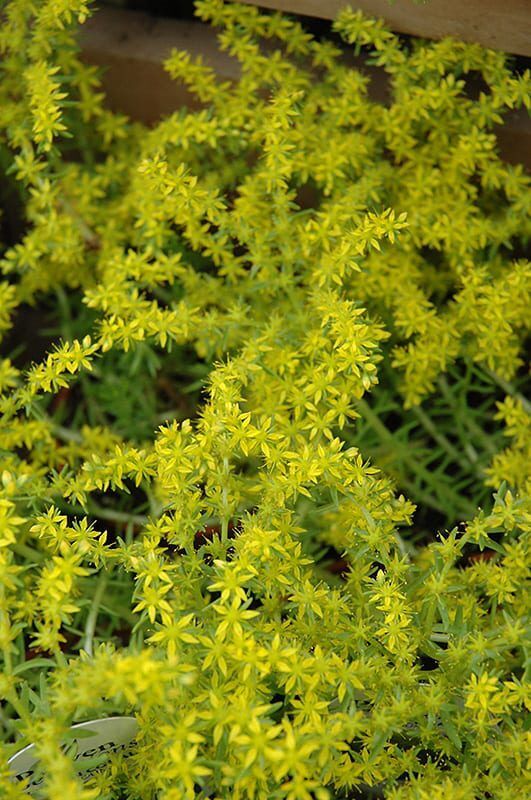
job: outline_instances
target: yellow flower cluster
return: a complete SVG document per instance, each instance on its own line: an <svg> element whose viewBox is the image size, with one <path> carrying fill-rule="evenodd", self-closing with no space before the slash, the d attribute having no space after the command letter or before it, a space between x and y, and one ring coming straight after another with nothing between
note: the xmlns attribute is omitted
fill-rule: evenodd
<svg viewBox="0 0 531 800"><path fill-rule="evenodd" d="M220 29L220 45L241 62L241 80L222 84L206 65L176 51L166 62L168 73L198 95L200 111L177 110L150 130L105 109L96 74L77 55L75 26L89 14L87 0L10 0L0 14L0 152L20 212L19 229L3 226L0 293L0 478L0 793L8 800L30 796L11 780L6 760L24 744L35 741L45 774L44 797L83 800L172 800L233 797L237 800L324 800L373 792L392 800L513 798L525 795L529 687L526 663L531 518L529 405L519 390L529 318L531 268L520 252L530 233L530 181L521 168L500 161L493 131L507 109L529 103L530 75L513 75L502 54L453 41L403 43L380 22L346 9L333 25L350 49L368 48L389 77L389 102L371 100L367 76L349 66L340 45L312 38L296 20L219 0L197 0L197 15ZM83 785L60 742L73 721L131 713L139 720L138 748ZM464 480L443 485L424 445L416 452L408 440L411 418ZM450 531L420 531L411 525L425 506L454 517ZM466 93L467 80L478 72L486 86L475 100ZM486 483L496 491L484 508L470 487ZM363 444L367 425L379 436L373 461ZM44 344L23 328L34 313ZM465 397L472 379L477 410L469 413ZM448 412L457 436L435 424ZM499 420L512 443L503 451ZM483 442L487 463L471 443ZM165 392L176 406L160 405Z"/></svg>

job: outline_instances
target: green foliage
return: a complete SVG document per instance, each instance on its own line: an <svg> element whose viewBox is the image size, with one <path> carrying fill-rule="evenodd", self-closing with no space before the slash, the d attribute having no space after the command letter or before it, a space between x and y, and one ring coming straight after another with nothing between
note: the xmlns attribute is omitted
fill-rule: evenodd
<svg viewBox="0 0 531 800"><path fill-rule="evenodd" d="M507 109L530 104L530 75L512 75L503 54L454 41L401 43L382 23L346 9L334 29L356 51L364 49L389 76L389 103L370 100L368 76L348 65L338 43L314 40L295 20L215 0L198 0L197 15L219 28L220 45L241 62L241 80L223 83L200 61L174 51L165 68L197 95L199 110L180 109L150 129L105 109L96 71L79 60L76 27L90 13L86 0L11 0L1 6L0 145L5 172L0 325L4 345L0 368L0 698L0 785L7 800L28 796L10 780L6 759L28 741L38 744L48 798L164 800L198 797L300 800L367 796L392 800L522 798L527 784L528 614L531 443L522 358L529 333L530 264L522 256L531 228L529 180L522 169L500 161L493 131ZM138 750L81 786L69 757L58 749L64 732L75 720L134 712L140 725ZM467 80L479 74L484 84L476 100L466 94ZM7 200L23 212L19 227L11 224Z"/></svg>

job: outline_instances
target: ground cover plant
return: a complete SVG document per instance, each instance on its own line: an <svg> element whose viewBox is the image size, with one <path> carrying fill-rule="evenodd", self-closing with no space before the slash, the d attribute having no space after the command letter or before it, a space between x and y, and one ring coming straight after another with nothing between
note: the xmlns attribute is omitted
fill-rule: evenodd
<svg viewBox="0 0 531 800"><path fill-rule="evenodd" d="M241 80L222 83L204 64L176 51L164 66L196 95L200 108L176 111L151 129L106 110L96 71L78 57L77 28L91 10L85 0L12 0L1 5L0 156L2 162L0 428L0 788L6 800L28 797L23 784L11 781L7 758L31 741L36 744L45 776L42 795L50 798L168 800L194 797L307 799L380 797L392 800L524 797L527 782L528 612L530 485L529 402L525 399L531 268L524 255L530 232L530 181L522 169L499 160L494 131L507 109L529 104L530 75L513 73L504 54L453 41L401 41L380 22L346 9L333 26L348 50L368 52L389 77L388 103L370 100L367 75L349 66L336 40L312 38L296 19L214 0L199 0L197 16L219 28L220 45L241 62ZM60 742L71 723L121 714L136 715L140 729L134 754L112 759L84 785Z"/></svg>

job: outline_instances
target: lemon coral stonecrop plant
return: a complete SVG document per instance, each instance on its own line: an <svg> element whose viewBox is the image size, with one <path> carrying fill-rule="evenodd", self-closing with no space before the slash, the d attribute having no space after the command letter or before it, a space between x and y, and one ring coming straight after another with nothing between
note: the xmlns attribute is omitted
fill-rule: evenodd
<svg viewBox="0 0 531 800"><path fill-rule="evenodd" d="M2 175L0 506L0 787L5 800L29 796L11 779L6 759L30 741L38 746L47 798L170 800L193 797L306 799L381 797L391 800L515 798L525 795L527 747L530 484L529 404L525 397L523 352L529 332L530 265L522 255L529 236L530 182L522 168L501 162L493 130L507 110L529 103L530 75L511 72L505 55L455 41L403 43L380 22L346 9L333 25L348 49L364 50L389 77L388 103L371 101L368 76L347 64L337 38L316 40L291 18L214 0L198 0L197 15L219 29L220 46L241 62L241 79L222 83L202 61L175 51L164 66L198 98L197 110L179 109L150 129L106 109L96 70L79 59L76 28L91 12L85 0L11 0L1 6L0 146ZM134 754L114 759L85 785L60 745L69 724L116 714L135 714L140 729ZM476 98L466 91L473 76L483 81Z"/></svg>

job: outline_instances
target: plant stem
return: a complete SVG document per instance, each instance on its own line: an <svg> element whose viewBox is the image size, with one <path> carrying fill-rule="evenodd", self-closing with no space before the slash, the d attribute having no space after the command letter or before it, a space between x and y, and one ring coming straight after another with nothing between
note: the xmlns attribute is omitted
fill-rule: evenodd
<svg viewBox="0 0 531 800"><path fill-rule="evenodd" d="M51 420L48 420L53 433L60 439L64 441L79 444L83 443L83 438L81 434L77 431L68 429L60 425L55 423Z"/></svg>
<svg viewBox="0 0 531 800"><path fill-rule="evenodd" d="M74 336L72 326L73 321L69 299L67 294L61 286L56 287L56 294L63 317L62 322L62 333L65 338L70 341L74 340ZM93 425L97 423L106 424L106 421L99 407L94 404L91 394L88 377L82 369L78 374L78 379L83 389L83 392L89 415L90 423Z"/></svg>
<svg viewBox="0 0 531 800"><path fill-rule="evenodd" d="M464 471L469 472L471 465L477 477L481 477L481 473L467 460L462 457L460 452L451 444L441 431L438 430L429 417L420 406L412 406L412 411L425 429L430 435L440 446L455 462L459 464Z"/></svg>
<svg viewBox="0 0 531 800"><path fill-rule="evenodd" d="M364 418L380 435L382 439L390 443L399 454L401 459L413 473L417 475L430 486L433 482L433 477L429 471L410 456L407 449L388 429L364 399L358 399L357 404L360 412ZM475 510L472 505L457 495L447 486L441 483L438 487L438 494L444 494L447 501L451 503L452 512L464 518L474 516ZM428 496L424 494L422 502L443 513L448 513L449 509L445 509L433 498L429 495L429 503L426 499ZM402 479L398 481L413 495L412 499L415 501L415 496L421 498L417 488L408 488L408 482Z"/></svg>
<svg viewBox="0 0 531 800"><path fill-rule="evenodd" d="M504 379L489 369L486 369L486 371L495 383L508 394L515 398L520 402L527 413L531 414L531 404L514 386L511 382Z"/></svg>
<svg viewBox="0 0 531 800"><path fill-rule="evenodd" d="M100 606L108 580L108 576L106 572L102 571L98 581L89 613L87 619L85 627L85 634L82 647L91 657L93 654L93 639Z"/></svg>
<svg viewBox="0 0 531 800"><path fill-rule="evenodd" d="M45 558L45 554L38 551L21 542L17 542L17 543L13 545L13 550L25 558L30 560L30 563L36 559L40 561Z"/></svg>
<svg viewBox="0 0 531 800"><path fill-rule="evenodd" d="M221 541L226 545L228 538L229 517L228 512L228 492L227 483L230 471L229 460L227 456L223 458L224 486L222 492L224 509L221 524Z"/></svg>
<svg viewBox="0 0 531 800"><path fill-rule="evenodd" d="M87 513L93 516L115 522L130 523L141 526L146 525L148 521L148 517L144 515L138 515L111 509L106 509L91 503L87 509Z"/></svg>
<svg viewBox="0 0 531 800"><path fill-rule="evenodd" d="M149 520L147 516L139 514L134 514L118 510L102 507L91 501L86 508L64 500L58 497L55 501L55 505L66 513L71 514L80 514L84 516L88 515L111 521L141 526L146 525Z"/></svg>
<svg viewBox="0 0 531 800"><path fill-rule="evenodd" d="M464 425L469 429L470 433L480 440L485 450L492 455L497 454L497 449L493 444L491 440L469 415L463 415ZM453 396L445 376L440 376L438 382L444 397L456 412L456 416L459 412L458 406Z"/></svg>
<svg viewBox="0 0 531 800"><path fill-rule="evenodd" d="M430 639L435 642L442 642L444 643L449 641L449 635L444 633L438 633L436 632L431 634Z"/></svg>

